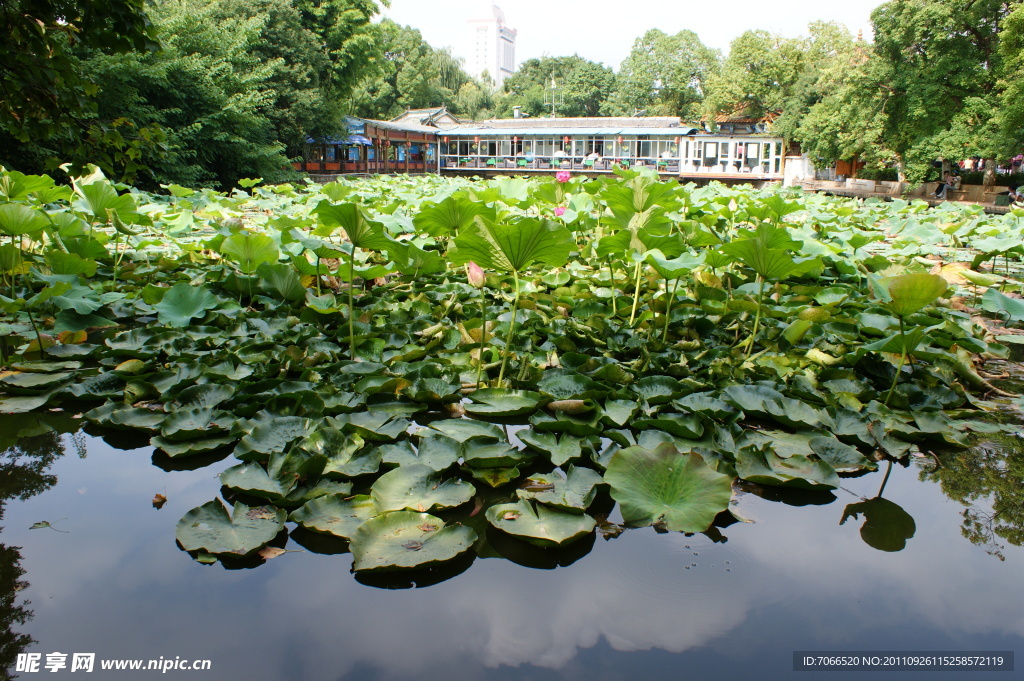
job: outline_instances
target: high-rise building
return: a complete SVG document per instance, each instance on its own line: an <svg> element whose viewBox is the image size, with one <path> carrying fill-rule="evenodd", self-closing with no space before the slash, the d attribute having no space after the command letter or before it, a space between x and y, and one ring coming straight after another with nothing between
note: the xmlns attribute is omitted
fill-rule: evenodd
<svg viewBox="0 0 1024 681"><path fill-rule="evenodd" d="M498 6L491 5L491 17L468 20L472 36L469 48L470 53L467 58L468 70L473 77L480 77L485 71L497 87L501 86L504 80L516 71L515 53L515 43L517 31L506 24L504 14Z"/></svg>

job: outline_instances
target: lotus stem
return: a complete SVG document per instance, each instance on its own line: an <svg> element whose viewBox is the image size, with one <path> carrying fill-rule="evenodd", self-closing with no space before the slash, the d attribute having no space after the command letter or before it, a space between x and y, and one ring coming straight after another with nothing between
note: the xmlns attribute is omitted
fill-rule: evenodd
<svg viewBox="0 0 1024 681"><path fill-rule="evenodd" d="M517 271L513 270L515 285L515 296L510 324L506 339L503 358L498 380L498 385L502 387L504 375L509 357L511 353L511 344L514 333L519 302L520 300L520 285Z"/></svg>
<svg viewBox="0 0 1024 681"><path fill-rule="evenodd" d="M609 284L612 295L612 300L613 316L617 316L617 309L616 294L614 278L614 273L610 258L606 258L609 271Z"/></svg>
<svg viewBox="0 0 1024 681"><path fill-rule="evenodd" d="M480 290L481 330L481 339L478 360L478 368L475 385L479 387L481 377L484 363L484 353L486 349L487 337L487 326L484 289L482 286Z"/></svg>
<svg viewBox="0 0 1024 681"><path fill-rule="evenodd" d="M635 286L634 299L631 314L629 320L629 324L631 327L634 321L639 299L640 291L641 263L637 261L635 271Z"/></svg>
<svg viewBox="0 0 1024 681"><path fill-rule="evenodd" d="M757 278L759 285L757 307L755 318L754 327L747 345L747 350L745 360L749 360L759 327L759 323L763 298L764 281L759 274Z"/></svg>
<svg viewBox="0 0 1024 681"><path fill-rule="evenodd" d="M348 319L350 354L350 360L355 361L354 323L353 317L354 313L353 291L354 279L354 261L355 249L353 247L350 259L350 275L348 285L348 294L349 314Z"/></svg>
<svg viewBox="0 0 1024 681"><path fill-rule="evenodd" d="M671 306L676 294L680 279L677 277L674 282L671 293L666 303L665 319L662 342L667 342L667 338L670 318Z"/></svg>
<svg viewBox="0 0 1024 681"><path fill-rule="evenodd" d="M902 317L898 317L900 325L901 353L901 359L889 390L883 403L884 406L888 406L891 397L897 384L900 375L907 358L906 347L904 324Z"/></svg>

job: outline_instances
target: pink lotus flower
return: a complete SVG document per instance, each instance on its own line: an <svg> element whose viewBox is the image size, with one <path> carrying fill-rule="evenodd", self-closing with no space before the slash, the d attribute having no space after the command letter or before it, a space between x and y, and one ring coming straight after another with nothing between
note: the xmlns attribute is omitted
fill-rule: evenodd
<svg viewBox="0 0 1024 681"><path fill-rule="evenodd" d="M558 171L555 175L556 181L560 183L564 183L569 181L571 177L570 171Z"/></svg>
<svg viewBox="0 0 1024 681"><path fill-rule="evenodd" d="M554 208L554 215L559 217L563 215L566 211L566 208L562 206L559 206Z"/></svg>
<svg viewBox="0 0 1024 681"><path fill-rule="evenodd" d="M471 261L466 264L467 279L470 285L478 289L483 288L485 281L485 273L475 262Z"/></svg>

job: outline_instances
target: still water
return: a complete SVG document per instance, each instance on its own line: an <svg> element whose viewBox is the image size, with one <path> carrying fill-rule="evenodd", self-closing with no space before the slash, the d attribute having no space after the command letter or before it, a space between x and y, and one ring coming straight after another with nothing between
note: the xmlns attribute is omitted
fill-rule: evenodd
<svg viewBox="0 0 1024 681"><path fill-rule="evenodd" d="M174 527L183 514L219 495L218 473L235 463L231 458L194 471L166 471L154 464L150 449L118 450L99 438L53 434L23 441L23 454L8 449L0 468L0 489L4 494L0 563L2 661L13 666L17 653L68 653L68 669L18 674L22 678L276 680L376 680L737 679L1010 679L1020 672L793 672L793 651L1024 651L1024 551L1024 454L1010 439L946 458L937 473L930 458L892 467L879 502L875 501L886 470L845 481L834 494L761 497L756 488L739 495L735 510L752 522L736 523L707 535L658 534L651 528L631 530L547 562L528 552L512 560L482 557L452 578L423 588L387 589L357 582L349 572L351 557L336 545L289 539L286 553L251 570L196 563L175 544ZM210 671L120 671L100 669L100 659L210 660ZM94 672L69 672L72 653L96 653ZM168 498L162 509L151 505L156 493Z"/></svg>

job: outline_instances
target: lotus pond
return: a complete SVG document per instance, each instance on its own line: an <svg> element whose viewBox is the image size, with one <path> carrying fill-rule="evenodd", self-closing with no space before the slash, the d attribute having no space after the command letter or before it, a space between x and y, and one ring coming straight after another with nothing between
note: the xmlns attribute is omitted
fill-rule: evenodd
<svg viewBox="0 0 1024 681"><path fill-rule="evenodd" d="M5 448L5 664L18 652L93 651L101 658L211 658L211 678L679 678L681 664L703 678L768 671L786 679L796 650L1014 650L1024 630L1017 579L1024 531L1020 402L1013 377L1024 311L1017 262L1024 251L1024 210L993 217L974 207L842 200L777 189L675 186L639 172L599 180L375 178L305 186L249 187L229 195L171 186L163 197L112 184L97 173L60 187L48 178L2 173L0 198L0 447Z"/></svg>

